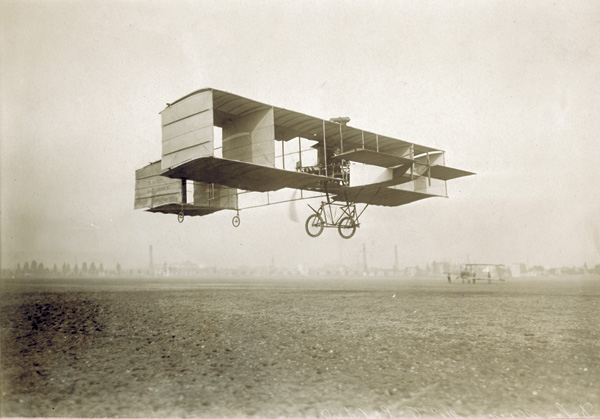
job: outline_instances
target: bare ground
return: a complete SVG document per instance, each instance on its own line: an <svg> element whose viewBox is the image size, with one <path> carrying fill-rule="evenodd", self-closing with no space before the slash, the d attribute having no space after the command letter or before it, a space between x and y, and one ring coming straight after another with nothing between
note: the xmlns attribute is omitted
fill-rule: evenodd
<svg viewBox="0 0 600 419"><path fill-rule="evenodd" d="M600 277L553 280L514 280L500 284L445 284L443 280L402 281L350 280L172 280L16 280L2 282L1 318L2 416L37 417L342 417L461 417L598 415L600 411Z"/></svg>

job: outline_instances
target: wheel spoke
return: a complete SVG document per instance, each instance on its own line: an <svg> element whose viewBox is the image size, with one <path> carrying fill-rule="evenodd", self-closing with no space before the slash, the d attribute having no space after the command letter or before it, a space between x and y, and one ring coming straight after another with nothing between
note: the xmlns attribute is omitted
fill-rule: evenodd
<svg viewBox="0 0 600 419"><path fill-rule="evenodd" d="M312 237L316 237L320 235L324 228L324 223L320 216L316 214L312 214L307 218L305 226L306 231L308 235Z"/></svg>
<svg viewBox="0 0 600 419"><path fill-rule="evenodd" d="M356 230L356 223L352 217L345 217L340 220L338 227L338 231L341 237L347 239L351 238L355 234Z"/></svg>

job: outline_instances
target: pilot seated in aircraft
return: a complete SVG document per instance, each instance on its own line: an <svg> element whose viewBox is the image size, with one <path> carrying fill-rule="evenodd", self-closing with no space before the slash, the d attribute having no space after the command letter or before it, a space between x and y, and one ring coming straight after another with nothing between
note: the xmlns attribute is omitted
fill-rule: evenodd
<svg viewBox="0 0 600 419"><path fill-rule="evenodd" d="M341 179L344 185L348 185L349 181L349 162L343 159L333 159L333 157L339 154L341 150L337 149L332 155L332 159L333 163L329 166L330 170L330 176L335 177L333 178Z"/></svg>

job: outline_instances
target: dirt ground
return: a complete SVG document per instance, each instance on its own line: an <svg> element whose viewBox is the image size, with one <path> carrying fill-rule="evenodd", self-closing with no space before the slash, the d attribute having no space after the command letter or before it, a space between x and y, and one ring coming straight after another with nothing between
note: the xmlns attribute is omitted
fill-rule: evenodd
<svg viewBox="0 0 600 419"><path fill-rule="evenodd" d="M555 279L519 279L493 284L446 284L445 279L412 281L363 279L325 280L234 280L230 278L207 280L6 280L2 282L1 315L2 417L271 417L374 418L433 417L587 417L600 415L600 277Z"/></svg>

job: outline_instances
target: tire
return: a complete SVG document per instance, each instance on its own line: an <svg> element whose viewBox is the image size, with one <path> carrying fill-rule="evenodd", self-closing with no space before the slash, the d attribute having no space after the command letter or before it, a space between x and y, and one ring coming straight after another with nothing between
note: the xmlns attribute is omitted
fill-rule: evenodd
<svg viewBox="0 0 600 419"><path fill-rule="evenodd" d="M184 221L184 213L182 210L178 215L178 222L181 223Z"/></svg>
<svg viewBox="0 0 600 419"><path fill-rule="evenodd" d="M239 226L241 221L240 222L240 218L237 214L236 216L234 216L232 220L232 224L234 227L238 227Z"/></svg>
<svg viewBox="0 0 600 419"><path fill-rule="evenodd" d="M355 233L357 228L354 219L350 217L345 217L340 220L338 227L338 231L341 237L345 239L350 239Z"/></svg>
<svg viewBox="0 0 600 419"><path fill-rule="evenodd" d="M307 233L310 237L317 237L323 232L324 228L324 222L318 214L311 214L307 219L305 224L305 228Z"/></svg>

